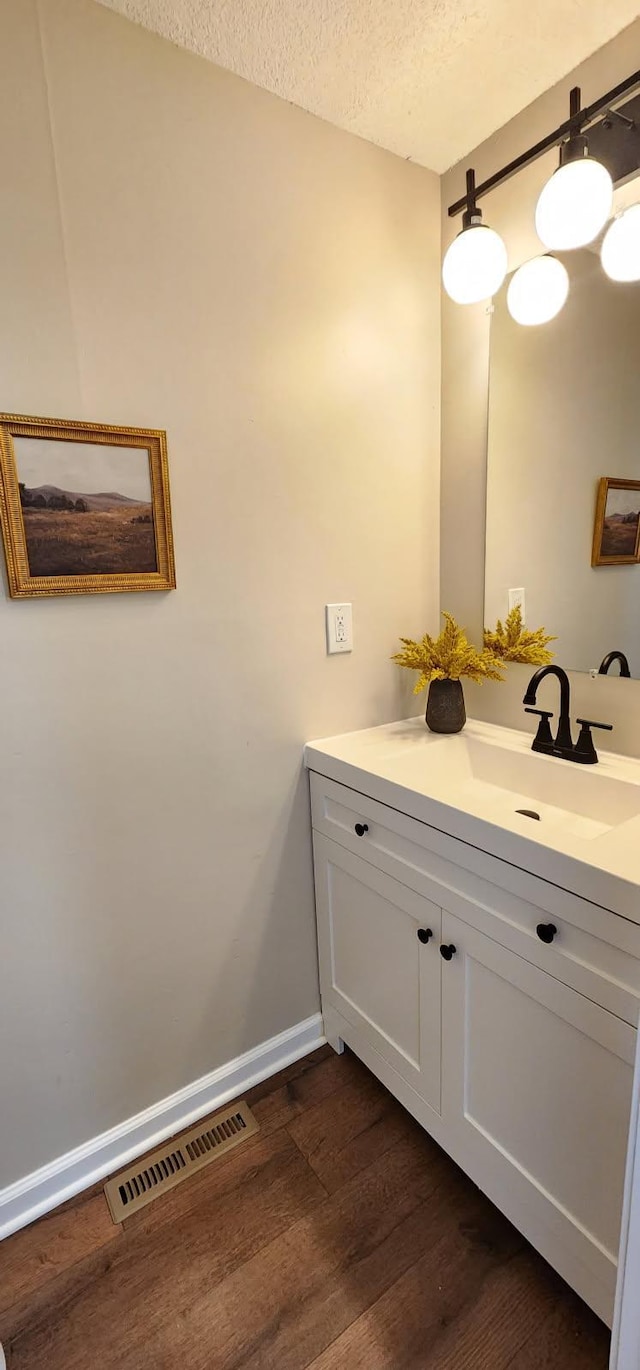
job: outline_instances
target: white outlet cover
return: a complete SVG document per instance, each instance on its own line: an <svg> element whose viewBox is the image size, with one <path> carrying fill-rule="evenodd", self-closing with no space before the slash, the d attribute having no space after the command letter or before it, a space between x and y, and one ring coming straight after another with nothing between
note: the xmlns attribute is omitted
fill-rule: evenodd
<svg viewBox="0 0 640 1370"><path fill-rule="evenodd" d="M520 607L523 624L525 620L525 591L524 587L508 589L508 607L510 612L515 607Z"/></svg>
<svg viewBox="0 0 640 1370"><path fill-rule="evenodd" d="M346 653L351 652L353 648L352 606L349 602L339 604L329 604L325 605L326 623L327 654Z"/></svg>

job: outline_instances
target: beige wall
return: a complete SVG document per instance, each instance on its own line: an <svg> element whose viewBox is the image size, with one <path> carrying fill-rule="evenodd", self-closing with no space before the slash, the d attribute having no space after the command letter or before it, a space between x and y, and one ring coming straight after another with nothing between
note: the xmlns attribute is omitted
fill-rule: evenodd
<svg viewBox="0 0 640 1370"><path fill-rule="evenodd" d="M438 567L439 189L437 178L340 131L170 45L87 0L1 0L3 213L0 217L1 406L10 411L167 427L178 581L176 593L0 603L3 923L0 1010L1 1186L318 1010L307 795L299 764L305 738L385 721L408 711L409 697L389 657L398 634L436 625ZM325 657L322 606L338 598L354 603L355 647L352 657Z"/></svg>
<svg viewBox="0 0 640 1370"><path fill-rule="evenodd" d="M482 631L483 606L490 312L485 305L462 308L445 299L443 303L442 401L441 604L465 621L476 634ZM568 91L573 84L580 84L587 104L640 67L640 24L639 20L519 115L442 179L443 243L444 248L461 225L447 217L447 206L463 194L466 166L474 165L479 182L560 124L568 113ZM557 164L557 154L551 153L492 193L483 204L486 220L506 238L510 271L540 250L534 227L534 210L538 192ZM574 713L615 724L610 745L620 751L640 755L640 683L601 679L594 681L583 675L572 676ZM522 697L530 671L522 667L511 671L507 684L468 688L469 712L513 727L534 727L522 710ZM555 708L554 682L547 682L539 693L539 700L549 699Z"/></svg>

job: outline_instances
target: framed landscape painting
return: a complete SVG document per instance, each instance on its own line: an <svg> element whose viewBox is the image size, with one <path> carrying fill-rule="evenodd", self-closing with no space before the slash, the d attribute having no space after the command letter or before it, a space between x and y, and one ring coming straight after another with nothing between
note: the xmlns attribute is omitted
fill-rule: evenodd
<svg viewBox="0 0 640 1370"><path fill-rule="evenodd" d="M638 564L640 552L640 482L629 479L603 477L599 479L591 563L593 567L612 565Z"/></svg>
<svg viewBox="0 0 640 1370"><path fill-rule="evenodd" d="M166 441L164 431L125 428L59 420L0 414L0 516L11 597L173 589L175 584Z"/></svg>

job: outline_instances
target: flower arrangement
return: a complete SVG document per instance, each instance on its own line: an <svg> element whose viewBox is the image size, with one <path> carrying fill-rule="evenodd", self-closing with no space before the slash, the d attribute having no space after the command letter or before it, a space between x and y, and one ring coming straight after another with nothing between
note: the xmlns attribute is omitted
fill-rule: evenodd
<svg viewBox="0 0 640 1370"><path fill-rule="evenodd" d="M405 668L419 671L420 675L413 692L418 694L434 681L443 680L459 681L463 676L479 683L486 679L503 680L504 665L495 652L485 645L481 652L469 642L464 629L459 626L452 615L444 610L445 627L435 640L427 632L419 642L406 638L400 638L404 648L392 657L397 664Z"/></svg>
<svg viewBox="0 0 640 1370"><path fill-rule="evenodd" d="M549 664L553 658L553 653L548 650L548 643L556 641L554 636L546 634L543 627L530 632L523 626L521 608L517 605L509 613L504 624L498 619L495 630L484 629L484 648L489 651L505 665L511 662L528 664L537 666Z"/></svg>
<svg viewBox="0 0 640 1370"><path fill-rule="evenodd" d="M506 666L515 662L539 666L547 664L553 659L547 643L556 640L541 628L531 632L523 626L520 606L511 610L504 623L498 620L495 630L484 629L482 650L478 649L469 641L465 631L448 612L443 611L444 627L436 639L426 633L420 641L401 637L402 650L393 655L392 660L402 667L420 672L413 690L416 695L429 686L426 720L432 731L446 733L459 732L464 726L466 715L461 679L466 678L480 684L486 679L504 681Z"/></svg>

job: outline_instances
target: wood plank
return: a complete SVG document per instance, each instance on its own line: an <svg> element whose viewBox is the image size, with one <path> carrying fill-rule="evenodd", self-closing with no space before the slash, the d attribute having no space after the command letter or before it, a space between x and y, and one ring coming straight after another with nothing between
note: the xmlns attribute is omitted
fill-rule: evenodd
<svg viewBox="0 0 640 1370"><path fill-rule="evenodd" d="M327 1053L310 1068L290 1076L286 1070L250 1091L246 1097L265 1135L280 1127L286 1126L310 1108L317 1106L328 1099L349 1082L369 1081L383 1092L387 1092L354 1054L345 1049L344 1055L338 1055L328 1046L319 1050Z"/></svg>
<svg viewBox="0 0 640 1370"><path fill-rule="evenodd" d="M512 1259L496 1263L478 1283L479 1263L470 1271L462 1263L457 1271L452 1263L442 1262L435 1281L431 1255L418 1263L319 1357L309 1370L339 1370L348 1364L350 1370L607 1370L609 1349L609 1331L527 1244Z"/></svg>
<svg viewBox="0 0 640 1370"><path fill-rule="evenodd" d="M464 1231L449 1234L399 1280L312 1363L312 1370L377 1370L507 1370L507 1366L521 1367L520 1351L548 1310L548 1289L541 1288L534 1268L537 1258L527 1249L510 1258L498 1248L466 1246ZM569 1363L558 1359L554 1370L569 1370Z"/></svg>
<svg viewBox="0 0 640 1370"><path fill-rule="evenodd" d="M560 1281L537 1253L526 1242L514 1261L498 1269L479 1293L479 1297L461 1310L456 1319L444 1327L433 1356L433 1366L441 1370L504 1370L513 1363L517 1364L521 1349L552 1307Z"/></svg>
<svg viewBox="0 0 640 1370"><path fill-rule="evenodd" d="M556 1306L534 1333L516 1359L509 1362L509 1370L571 1370L606 1370L609 1364L610 1332L591 1310L569 1289L563 1285L557 1296Z"/></svg>
<svg viewBox="0 0 640 1370"><path fill-rule="evenodd" d="M250 1089L243 1097L247 1098L252 1106L256 1102L297 1079L307 1076L326 1060L340 1060L329 1044L326 1043L310 1054L299 1059L281 1070L277 1074L266 1078Z"/></svg>
<svg viewBox="0 0 640 1370"><path fill-rule="evenodd" d="M47 1325L52 1316L63 1317L65 1308L81 1297L82 1293L97 1284L110 1269L113 1244L107 1244L96 1252L92 1253L49 1280L44 1284L0 1313L0 1342L7 1353L14 1339L26 1330L30 1332ZM123 1243L127 1240L122 1232Z"/></svg>
<svg viewBox="0 0 640 1370"><path fill-rule="evenodd" d="M63 1209L59 1208L0 1243L0 1313L5 1311L81 1260L122 1235L121 1227L113 1223L104 1196L102 1192L94 1197L75 1201Z"/></svg>
<svg viewBox="0 0 640 1370"><path fill-rule="evenodd" d="M406 1138L355 1179L343 1186L317 1211L284 1234L190 1308L160 1336L154 1335L147 1348L148 1361L141 1362L141 1370L149 1370L158 1363L187 1364L194 1370L301 1370L425 1252L437 1245L456 1213L460 1219L468 1209L469 1183L429 1138ZM503 1219L499 1220L508 1232L507 1245L518 1239Z"/></svg>
<svg viewBox="0 0 640 1370"><path fill-rule="evenodd" d="M38 1320L13 1331L11 1366L32 1370L86 1370L90 1363L137 1367L162 1363L147 1361L145 1347L152 1329L163 1328L181 1318L182 1310L206 1295L218 1282L327 1198L325 1191L286 1132L281 1131L255 1147L237 1148L227 1164L213 1165L204 1172L210 1179L209 1190L201 1192L199 1204L193 1206L190 1195L181 1206L180 1196L189 1195L190 1183L177 1187L165 1199L172 1202L172 1220L154 1224L150 1216L161 1201L149 1207L147 1223L124 1233L123 1242L111 1245L112 1258L97 1278L66 1287L63 1300L57 1296L53 1281L48 1305L40 1308Z"/></svg>
<svg viewBox="0 0 640 1370"><path fill-rule="evenodd" d="M424 1136L418 1125L372 1075L356 1076L328 1099L308 1109L288 1125L288 1131L329 1193L333 1192L368 1166L403 1137L413 1134Z"/></svg>

